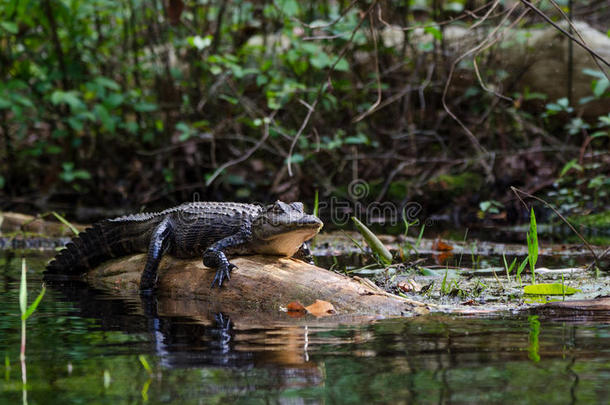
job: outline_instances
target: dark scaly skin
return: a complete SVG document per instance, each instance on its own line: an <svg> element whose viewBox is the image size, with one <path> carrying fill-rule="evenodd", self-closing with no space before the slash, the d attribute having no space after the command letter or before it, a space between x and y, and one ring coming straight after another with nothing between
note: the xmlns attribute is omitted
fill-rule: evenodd
<svg viewBox="0 0 610 405"><path fill-rule="evenodd" d="M304 242L314 236L322 226L322 222L315 216L305 214L301 203L288 204L278 201L266 207L252 204L212 202L187 203L161 212L136 214L103 221L79 234L48 265L45 274L81 274L110 258L140 252L148 252L146 265L140 281L140 289L144 292L154 290L157 279L157 269L163 255L167 253L179 258L202 257L204 265L218 270L211 285L222 286L223 281L230 279L230 271L237 266L229 262L227 256L259 253L288 256L308 254L302 248Z"/></svg>

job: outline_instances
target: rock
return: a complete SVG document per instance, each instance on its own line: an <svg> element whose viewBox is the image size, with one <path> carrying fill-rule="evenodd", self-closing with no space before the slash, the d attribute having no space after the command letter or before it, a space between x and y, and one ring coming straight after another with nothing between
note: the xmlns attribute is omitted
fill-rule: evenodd
<svg viewBox="0 0 610 405"><path fill-rule="evenodd" d="M51 215L47 215L48 220L42 218L24 214L12 212L0 212L0 234L22 232L33 233L48 237L75 236L70 228L57 220ZM76 229L80 231L84 230L85 226L78 224L72 224Z"/></svg>
<svg viewBox="0 0 610 405"><path fill-rule="evenodd" d="M513 77L508 79L513 81L517 74L521 74L517 87L522 91L528 86L530 92L541 92L549 97L541 103L545 104L567 96L568 60L568 51L570 39L553 27L549 26L543 29L515 30L511 36L511 41L506 41L499 51L500 58L505 62L507 69ZM572 83L573 105L577 114L587 118L596 120L598 116L608 113L610 105L607 99L591 101L585 104L579 104L580 99L592 96L591 84L594 78L593 76L583 73L584 69L600 71L593 59L585 49L574 42L573 47L573 79ZM575 26L587 45L606 60L610 60L610 38L605 34L596 30L584 22L574 22ZM567 23L559 24L563 29L568 30Z"/></svg>

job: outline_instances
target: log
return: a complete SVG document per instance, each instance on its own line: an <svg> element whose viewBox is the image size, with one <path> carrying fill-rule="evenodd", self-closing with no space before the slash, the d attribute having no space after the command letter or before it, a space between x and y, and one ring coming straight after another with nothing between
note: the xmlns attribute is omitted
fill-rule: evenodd
<svg viewBox="0 0 610 405"><path fill-rule="evenodd" d="M257 312L278 313L290 303L296 301L306 306L320 300L330 302L338 315L401 316L428 313L429 305L387 293L367 280L341 275L296 259L256 255L252 256L237 257L231 260L238 267L232 271L230 280L220 288L210 288L216 270L204 267L201 260L182 260L167 255L160 263L157 295L160 303L164 301L186 306L204 308L208 312L224 312L232 315ZM86 277L90 286L124 296L137 294L140 277L146 261L146 254L138 254L107 262L88 272ZM190 315L200 310L190 310Z"/></svg>

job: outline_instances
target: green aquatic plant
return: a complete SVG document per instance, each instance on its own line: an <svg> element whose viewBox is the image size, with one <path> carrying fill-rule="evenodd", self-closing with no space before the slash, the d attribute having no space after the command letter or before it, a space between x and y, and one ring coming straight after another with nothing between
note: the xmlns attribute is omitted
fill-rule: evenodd
<svg viewBox="0 0 610 405"><path fill-rule="evenodd" d="M538 319L538 315L528 317L529 328L528 349L528 355L529 359L536 363L540 361L539 347L540 322Z"/></svg>
<svg viewBox="0 0 610 405"><path fill-rule="evenodd" d="M531 295L571 295L581 291L581 290L573 288L574 287L565 286L562 279L562 283L542 283L534 285L528 285L524 287L524 293Z"/></svg>
<svg viewBox="0 0 610 405"><path fill-rule="evenodd" d="M374 233L360 221L355 217L351 217L357 229L373 252L379 259L383 264L388 265L392 264L392 256L390 252Z"/></svg>
<svg viewBox="0 0 610 405"><path fill-rule="evenodd" d="M26 321L36 310L40 303L44 295L46 290L44 286L38 296L30 306L27 305L27 267L25 257L22 260L22 266L19 295L19 304L21 316L21 338L20 357L22 372L22 379L23 387L22 391L23 403L27 405L27 392L26 385L27 383L26 358L25 354L26 350Z"/></svg>
<svg viewBox="0 0 610 405"><path fill-rule="evenodd" d="M537 261L539 249L538 243L537 230L537 226L533 206L531 210L529 231L527 233L528 257L530 268L532 275L532 283L535 284L536 283L535 276L535 266Z"/></svg>
<svg viewBox="0 0 610 405"><path fill-rule="evenodd" d="M404 245L405 248L408 248L407 255L411 250L418 254L418 249L422 239L425 228L425 224L422 224L417 238L414 245L407 241ZM419 219L415 219L412 223L407 220L406 209L406 205L402 211L402 216L405 229L404 232L405 239L407 238L410 227L419 225L420 222Z"/></svg>
<svg viewBox="0 0 610 405"><path fill-rule="evenodd" d="M515 257L512 261L510 267L507 263L507 262L504 252L503 255L503 261L507 277L508 282L510 283L510 274L515 266L516 264L517 259Z"/></svg>
<svg viewBox="0 0 610 405"><path fill-rule="evenodd" d="M448 295L449 291L450 291L448 287L446 281L447 281L448 269L445 272L440 288L441 295Z"/></svg>
<svg viewBox="0 0 610 405"><path fill-rule="evenodd" d="M521 287L522 283L521 274L528 262L529 256L526 256L517 269L516 276L516 277Z"/></svg>
<svg viewBox="0 0 610 405"><path fill-rule="evenodd" d="M54 216L61 222L65 225L76 235L80 234L79 233L78 229L71 223L61 215L54 211L50 213Z"/></svg>

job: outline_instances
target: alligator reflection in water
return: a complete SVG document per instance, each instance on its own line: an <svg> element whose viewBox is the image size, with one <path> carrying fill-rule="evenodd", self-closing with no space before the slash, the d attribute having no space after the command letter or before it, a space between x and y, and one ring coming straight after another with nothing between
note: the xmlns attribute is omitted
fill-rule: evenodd
<svg viewBox="0 0 610 405"><path fill-rule="evenodd" d="M297 374L306 379L309 384L321 382L319 371L313 364L307 362L306 342L307 327L297 325L273 328L260 326L252 328L249 320L238 323L250 325L236 328L230 317L221 312L205 311L199 307L193 316L183 315L159 315L159 308L175 313L183 312L186 302L163 297L159 298L148 295L136 295L121 298L111 297L106 293L92 288L80 281L52 283L50 287L58 290L69 300L76 303L81 317L96 319L103 330L118 330L132 334L147 333L150 344L149 348L158 358L160 365L167 368L220 367L247 369L269 363L282 366L277 370L293 379ZM269 346L281 347L281 350L269 351Z"/></svg>

